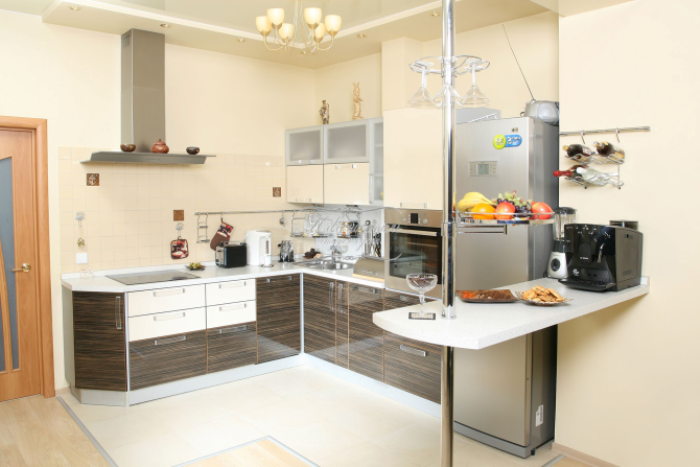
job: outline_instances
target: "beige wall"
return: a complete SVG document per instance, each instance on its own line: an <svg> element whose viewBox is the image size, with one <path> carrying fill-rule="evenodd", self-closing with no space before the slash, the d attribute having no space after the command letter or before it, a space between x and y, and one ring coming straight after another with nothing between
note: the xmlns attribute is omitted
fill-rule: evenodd
<svg viewBox="0 0 700 467"><path fill-rule="evenodd" d="M622 135L620 145L628 152L627 161L621 168L625 185L620 191L611 187L584 189L561 182L561 204L577 208L580 221L602 223L621 218L638 220L645 236L643 273L651 278L651 294L645 297L565 324L559 327L559 362L556 442L622 467L650 467L698 464L695 449L700 430L700 368L698 364L700 316L696 296L700 251L693 241L700 225L694 213L700 160L693 149L699 121L698 110L697 20L700 16L700 4L694 0L639 0L626 4L560 20L560 93L563 131L623 126L652 125L653 133ZM663 57L663 65L648 67L651 57ZM615 142L614 134L601 137ZM563 138L564 143L581 139ZM572 165L562 160L561 167ZM589 144L596 138L586 137Z"/></svg>
<svg viewBox="0 0 700 467"><path fill-rule="evenodd" d="M381 117L382 109L381 54L375 54L326 67L315 70L315 106L314 121L316 125L322 123L318 110L321 105L321 101L325 99L330 105L330 122L333 123L351 120L354 112L353 93L353 82L359 82L360 86L362 102L362 117L367 118Z"/></svg>

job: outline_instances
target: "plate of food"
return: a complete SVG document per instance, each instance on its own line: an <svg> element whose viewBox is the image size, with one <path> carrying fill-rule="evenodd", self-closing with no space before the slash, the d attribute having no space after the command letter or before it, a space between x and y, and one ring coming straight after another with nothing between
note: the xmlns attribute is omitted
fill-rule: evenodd
<svg viewBox="0 0 700 467"><path fill-rule="evenodd" d="M505 289L498 289L496 290L467 290L457 291L457 295L462 301L470 303L512 303L520 300L509 290Z"/></svg>
<svg viewBox="0 0 700 467"><path fill-rule="evenodd" d="M554 306L572 301L574 299L566 299L553 289L543 287L538 285L524 292L520 292L516 291L515 294L522 300L533 305L544 306Z"/></svg>
<svg viewBox="0 0 700 467"><path fill-rule="evenodd" d="M198 262L192 262L185 266L185 267L191 271L200 271L205 270L205 266Z"/></svg>

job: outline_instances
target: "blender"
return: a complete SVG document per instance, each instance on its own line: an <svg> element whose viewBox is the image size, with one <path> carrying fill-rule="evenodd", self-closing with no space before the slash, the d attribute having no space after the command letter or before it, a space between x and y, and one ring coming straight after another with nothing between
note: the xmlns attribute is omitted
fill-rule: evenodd
<svg viewBox="0 0 700 467"><path fill-rule="evenodd" d="M565 225L576 223L576 209L565 207L561 207L553 210L554 214L553 233L553 250L550 254L547 271L548 277L556 279L563 279L568 277L566 257L566 252Z"/></svg>

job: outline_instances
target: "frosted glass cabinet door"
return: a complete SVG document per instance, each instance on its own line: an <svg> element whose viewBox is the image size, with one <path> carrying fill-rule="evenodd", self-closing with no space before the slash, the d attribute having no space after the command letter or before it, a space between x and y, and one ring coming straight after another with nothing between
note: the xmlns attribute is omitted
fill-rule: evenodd
<svg viewBox="0 0 700 467"><path fill-rule="evenodd" d="M370 155L369 142L370 138L369 131L369 120L358 120L354 121L346 122L325 125L324 132L324 152L326 164L361 162L369 162L369 153Z"/></svg>
<svg viewBox="0 0 700 467"><path fill-rule="evenodd" d="M370 161L370 173L371 177L369 194L370 194L369 204L375 206L382 206L384 197L384 125L382 117L369 120L370 130L370 148L371 152Z"/></svg>
<svg viewBox="0 0 700 467"><path fill-rule="evenodd" d="M323 144L324 130L322 125L286 131L286 157L287 165L298 165L323 164Z"/></svg>
<svg viewBox="0 0 700 467"><path fill-rule="evenodd" d="M324 166L320 165L308 165L304 166L287 166L287 202L292 203L324 204L324 179L323 174Z"/></svg>

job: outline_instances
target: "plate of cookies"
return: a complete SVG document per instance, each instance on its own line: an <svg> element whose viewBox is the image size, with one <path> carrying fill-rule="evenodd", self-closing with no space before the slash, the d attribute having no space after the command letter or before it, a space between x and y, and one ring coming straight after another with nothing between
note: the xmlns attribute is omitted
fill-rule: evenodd
<svg viewBox="0 0 700 467"><path fill-rule="evenodd" d="M572 301L574 299L566 299L553 289L543 287L538 285L524 292L514 291L515 295L520 299L528 303L540 306L554 306Z"/></svg>

